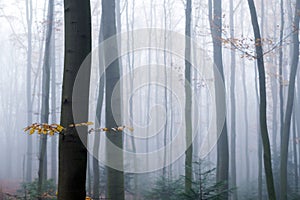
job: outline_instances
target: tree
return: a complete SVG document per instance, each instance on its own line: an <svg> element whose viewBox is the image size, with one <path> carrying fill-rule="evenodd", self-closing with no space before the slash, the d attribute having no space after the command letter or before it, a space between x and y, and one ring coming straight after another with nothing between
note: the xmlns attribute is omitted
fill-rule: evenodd
<svg viewBox="0 0 300 200"><path fill-rule="evenodd" d="M300 0L296 0L296 5L294 17L294 21L293 26L294 26L293 39L293 54L291 66L290 77L288 89L288 97L286 106L286 110L283 130L281 143L280 176L280 181L281 185L280 190L280 199L283 200L287 199L287 170L288 154L289 140L290 136L291 120L293 109L295 89L295 85L297 70L299 59L299 26L300 4Z"/></svg>
<svg viewBox="0 0 300 200"><path fill-rule="evenodd" d="M94 154L93 161L93 168L94 178L93 191L94 197L99 198L99 194L100 181L99 183L100 175L99 163L98 159L100 144L100 135L96 134L94 139L93 150L93 156ZM100 77L98 95L96 111L96 129L100 127L101 123L101 116L103 104L104 92L104 80L105 82L104 75ZM103 40L103 18L101 18L99 36L98 40L100 45ZM102 62L99 66L104 66L104 58L103 51L99 50L99 63Z"/></svg>
<svg viewBox="0 0 300 200"><path fill-rule="evenodd" d="M280 138L282 138L284 122L284 110L283 112L284 107L283 90L283 79L284 81L283 74L283 49L281 48L279 48L279 76L280 80L279 85L279 89L280 113ZM282 47L283 41L284 22L284 15L283 4L283 0L280 1L281 15L281 19L280 36L280 47Z"/></svg>
<svg viewBox="0 0 300 200"><path fill-rule="evenodd" d="M86 65L81 75L86 78L81 83L79 90L75 92L81 94L73 98L75 79L82 63L91 50L91 24L90 1L80 1L64 0L65 28L65 58L63 80L62 98L61 119L61 125L64 127L69 127L69 125L74 123L74 119L72 105L80 106L81 110L81 115L77 118L83 122L86 122L88 118L89 76L90 78L90 66ZM58 192L58 199L65 200L84 199L86 195L85 186L87 162L87 151L83 142L86 142L87 136L87 130L83 127L78 127L81 129L69 128L59 136L59 169Z"/></svg>
<svg viewBox="0 0 300 200"><path fill-rule="evenodd" d="M53 29L51 43L51 91L51 117L52 123L57 123L56 112L56 64L56 52L55 29ZM50 176L52 180L53 178L54 183L57 183L57 137L52 137L51 140L51 174ZM55 16L53 16L52 22L54 23L55 21ZM53 14L55 11L55 6L53 6ZM52 29L53 27L54 24L52 24Z"/></svg>
<svg viewBox="0 0 300 200"><path fill-rule="evenodd" d="M109 45L104 45L104 59L106 68L105 75L105 106L105 115L106 127L110 128L117 127L119 122L121 121L121 114L120 87L115 87L120 78L119 59L117 58L109 64L109 59L112 55L114 56L118 55L118 47L117 40L114 36L110 41ZM107 198L116 200L120 200L124 199L124 176L123 171L120 171L109 166L107 166ZM115 0L110 1L102 1L102 8L103 30L103 39L104 41L109 38L116 35ZM123 148L123 138L122 131L117 132L106 132L107 142L111 141L112 144L121 149ZM118 164L120 168L123 168L123 152L114 152L107 148L106 151L106 159L114 159ZM114 106L114 110L116 115L113 115L112 110L112 106ZM112 95L113 91L116 94L114 99Z"/></svg>
<svg viewBox="0 0 300 200"><path fill-rule="evenodd" d="M32 100L31 95L32 97L31 90L31 78L32 58L32 8L32 0L26 0L26 11L27 31L27 70L26 74L27 78L26 86L27 110L27 124L31 124L32 122ZM28 136L27 139L27 156L26 177L26 181L28 182L32 181L32 153L33 155L32 146L32 137Z"/></svg>
<svg viewBox="0 0 300 200"><path fill-rule="evenodd" d="M222 43L221 39L222 35L222 0L213 0L213 6L211 0L209 0L209 17L213 43L213 59L216 66L221 76L223 81L224 81L223 63L222 58ZM228 184L229 162L228 137L227 130L226 118L224 124L222 128L217 144L217 182L223 184L223 187L220 187L220 191L228 191ZM221 104L216 101L216 110L218 114L219 110L223 109ZM216 88L216 100L221 99L218 90L220 88ZM227 194L224 198L225 199L229 198ZM217 117L217 121L220 121L219 117Z"/></svg>
<svg viewBox="0 0 300 200"><path fill-rule="evenodd" d="M231 73L230 94L230 98L231 98L230 102L231 114L231 171L231 187L234 188L236 187L236 111L235 86L235 82L236 76L235 78L236 58L235 52L233 49L231 52ZM234 27L233 4L233 0L230 0L230 36L233 40L234 36ZM232 195L232 199L235 200L237 199L237 192L233 191ZM232 48L234 49L233 45L232 43Z"/></svg>
<svg viewBox="0 0 300 200"><path fill-rule="evenodd" d="M41 123L48 123L49 115L49 102L50 80L50 66L51 62L50 58L51 54L51 38L52 34L53 16L54 2L51 0L49 0L48 5L48 11L47 22L48 22L46 34L45 48L44 57L43 69L42 90L42 100ZM43 189L43 185L44 183L47 179L47 135L41 134L40 139L40 151L39 160L38 183L38 189L39 199L41 199Z"/></svg>
<svg viewBox="0 0 300 200"><path fill-rule="evenodd" d="M267 106L266 101L266 96L265 75L264 60L262 46L260 31L257 18L256 9L253 0L248 0L248 5L250 10L251 18L253 29L255 40L256 55L258 72L259 74L259 80L260 102L260 129L263 146L264 163L269 199L275 200L276 198L274 186L272 167L271 160L271 156L270 145L267 126L266 107Z"/></svg>
<svg viewBox="0 0 300 200"><path fill-rule="evenodd" d="M192 93L191 88L189 84L191 83L191 66L190 62L191 58L191 22L192 4L191 0L187 0L186 3L186 8L185 13L186 17L185 34L186 39L185 40L185 82L186 80L185 87L185 92L186 96L185 105L185 113L186 135L186 148L187 148L185 152L185 191L188 195L191 191L192 187L192 154L193 150L192 141L192 116L191 112L192 100Z"/></svg>

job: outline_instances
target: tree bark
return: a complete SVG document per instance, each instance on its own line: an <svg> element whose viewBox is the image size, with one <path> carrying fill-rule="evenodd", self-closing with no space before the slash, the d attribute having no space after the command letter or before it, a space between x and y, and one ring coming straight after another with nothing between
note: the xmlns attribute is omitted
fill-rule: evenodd
<svg viewBox="0 0 300 200"><path fill-rule="evenodd" d="M231 114L231 150L231 158L230 156L231 162L231 182L230 187L232 188L236 188L236 108L235 87L235 82L236 76L235 78L236 68L236 56L234 48L232 43L231 60L231 76L230 81L231 79L230 90L230 96L231 102L230 100ZM234 35L234 21L233 0L230 0L230 36L232 40L235 36ZM237 198L237 192L238 191L234 190L231 195L231 200L236 200Z"/></svg>
<svg viewBox="0 0 300 200"><path fill-rule="evenodd" d="M89 89L90 67L88 64L82 71L85 80L80 83L80 91L75 91L81 94L74 99L73 98L73 88L75 83L75 79L82 63L91 50L91 24L90 1L80 1L64 0L65 26L65 58L62 95L61 124L63 127L67 127L74 122L72 106L77 105L82 110L81 115L77 117L83 122L87 122L88 118L88 105ZM83 133L79 136L79 132L74 128L68 128L64 133L59 136L59 170L58 193L58 200L64 200L85 199L86 193L85 187L86 181L87 157L87 151L84 143L87 141L87 127L79 127Z"/></svg>
<svg viewBox="0 0 300 200"><path fill-rule="evenodd" d="M264 163L267 185L269 199L275 200L276 196L274 186L272 166L271 160L271 156L270 145L267 126L266 107L267 106L266 99L265 73L264 62L263 52L262 47L260 31L257 18L256 9L253 0L248 0L249 9L250 9L251 18L253 29L255 40L256 54L257 64L259 76L259 80L260 102L260 128L263 146Z"/></svg>
<svg viewBox="0 0 300 200"><path fill-rule="evenodd" d="M56 52L55 31L52 32L51 47L51 78L52 76L51 85L51 103L52 123L57 123L56 112ZM51 177L56 185L57 182L57 148L58 150L57 143L57 137L52 137L51 140ZM55 20L54 17L56 16L53 16L53 24ZM54 5L53 12L54 13L55 11L55 7Z"/></svg>
<svg viewBox="0 0 300 200"><path fill-rule="evenodd" d="M26 11L27 31L27 70L26 74L27 78L26 87L27 110L27 123L28 125L32 124L32 100L31 95L32 97L31 88L31 78L32 58L32 0L26 0ZM33 140L31 136L27 136L27 149L26 170L26 181L31 183L32 179L32 155L33 157L32 140Z"/></svg>
<svg viewBox="0 0 300 200"><path fill-rule="evenodd" d="M187 0L186 3L186 7L185 14L186 18L185 33L186 40L185 41L185 93L186 97L185 104L185 113L186 135L186 140L185 163L185 193L189 194L190 192L191 194L192 184L192 154L193 150L192 141L192 111L191 113L192 99L191 80L191 63L190 65L191 57L191 22L192 4L191 0Z"/></svg>
<svg viewBox="0 0 300 200"><path fill-rule="evenodd" d="M99 156L100 140L100 134L96 133L94 140L93 149L93 169L94 177L93 190L94 198L101 198L99 197L100 193L99 191L100 185L100 173L98 157ZM104 90L105 76L100 74L99 88L98 93L98 97L96 111L96 124L95 128L98 129L101 125L101 118L103 103L104 94ZM98 40L100 45L103 40L103 18L101 18L99 36ZM104 65L104 59L103 50L102 52L100 48L99 51L99 67Z"/></svg>
<svg viewBox="0 0 300 200"><path fill-rule="evenodd" d="M115 59L112 63L108 63L107 57L108 58L112 56L118 55L118 49L117 38L113 38L109 46L104 46L105 67L107 66L105 74L106 81L105 82L105 92L106 90L105 101L106 105L105 110L106 127L109 128L117 127L121 121L121 96L119 87L115 88L116 84L120 79L119 58ZM107 166L107 198L117 200L124 200L124 176L123 172L113 168ZM104 41L108 38L116 35L116 28L115 1L114 0L110 1L102 1L103 34ZM118 148L123 149L123 134L120 130L119 132L107 132L106 135L107 139ZM106 152L106 159L114 159L114 162L117 162L120 170L122 170L123 166L123 152L112 152L107 147ZM113 117L112 109L112 105L116 111ZM116 96L113 98L112 94L113 90Z"/></svg>
<svg viewBox="0 0 300 200"><path fill-rule="evenodd" d="M283 200L287 199L287 173L288 151L290 134L291 118L293 110L294 98L295 89L295 85L297 70L299 59L299 26L300 4L300 0L297 0L296 3L295 13L293 27L294 25L293 42L293 56L291 66L290 77L288 89L288 93L285 117L284 124L283 132L282 132L280 165L280 181L281 185L280 190L280 199Z"/></svg>
<svg viewBox="0 0 300 200"><path fill-rule="evenodd" d="M50 68L51 62L50 58L51 54L51 39L52 33L53 17L53 13L54 5L53 0L49 0L48 5L47 24L48 22L46 34L45 49L44 56L43 71L42 76L43 74L42 85L42 96L41 119L41 123L46 123L47 125L49 118L49 104L50 82ZM38 191L39 199L42 199L42 193L44 189L44 184L47 179L47 135L42 133L40 136L40 145L39 160L38 183Z"/></svg>
<svg viewBox="0 0 300 200"><path fill-rule="evenodd" d="M222 0L213 0L213 6L210 0L209 1L209 14L210 26L212 34L213 44L213 59L216 66L221 76L223 81L224 81L223 63L222 58L222 40L221 42L222 34ZM222 187L219 188L220 192L226 192L226 195L222 196L222 199L228 199L228 184L229 162L229 153L228 142L227 127L226 118L224 124L222 128L220 136L217 143L217 182L222 183ZM219 88L216 88L216 109L218 114L219 110L224 109L221 104L217 103L217 100L220 99L220 95L218 91ZM218 125L220 119L217 117Z"/></svg>

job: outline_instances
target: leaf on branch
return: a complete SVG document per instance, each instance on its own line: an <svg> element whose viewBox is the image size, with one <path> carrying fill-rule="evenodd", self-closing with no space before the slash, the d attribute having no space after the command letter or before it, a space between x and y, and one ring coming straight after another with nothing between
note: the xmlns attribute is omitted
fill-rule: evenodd
<svg viewBox="0 0 300 200"><path fill-rule="evenodd" d="M36 130L39 135L41 134L53 136L56 134L54 133L62 134L69 129L76 127L93 125L95 123L91 122L83 122L85 123L71 124L67 127L69 128L64 128L64 127L58 124L51 124L43 123L41 124L35 123L25 128L24 127L24 132L30 131L29 132L30 135L35 134ZM127 128L127 129L132 132L134 130L132 127L124 126L116 126L118 127L106 128L107 127L97 129L93 129L93 128L88 131L88 133L97 132L109 132L111 131L116 132L120 132L125 131L123 130Z"/></svg>

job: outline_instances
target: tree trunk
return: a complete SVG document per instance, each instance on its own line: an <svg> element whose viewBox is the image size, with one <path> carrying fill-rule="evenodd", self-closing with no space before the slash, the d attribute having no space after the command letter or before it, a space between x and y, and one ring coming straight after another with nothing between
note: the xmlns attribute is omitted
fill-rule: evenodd
<svg viewBox="0 0 300 200"><path fill-rule="evenodd" d="M262 148L262 143L260 127L260 117L259 112L260 114L259 107L258 105L257 114L257 125L258 141L257 139L258 145L258 169L258 199L261 200L262 200L263 183L262 172L263 174L262 155L263 157ZM263 30L264 24L264 19L265 21L264 12L265 12L264 5L264 0L261 0L261 28L262 26L261 35L262 39L264 36L264 28ZM258 78L255 78L255 87L257 104L259 105L259 99ZM256 65L258 64L255 64L255 77L258 77L257 72L258 74L258 69L256 69Z"/></svg>
<svg viewBox="0 0 300 200"><path fill-rule="evenodd" d="M242 84L244 99L244 114L245 132L245 153L246 167L245 165L246 171L246 180L247 188L249 185L249 178L250 174L249 169L250 165L249 158L249 132L248 115L248 104L246 82L246 71L245 67L246 67L244 62L243 61L242 70L242 79L243 83Z"/></svg>
<svg viewBox="0 0 300 200"><path fill-rule="evenodd" d="M284 80L283 73L283 49L282 49L284 25L284 17L283 4L283 0L280 1L281 13L281 25L280 32L279 57L279 86L279 90L280 114L280 138L282 139L283 130L284 124L284 114L283 110L284 108L283 89Z"/></svg>
<svg viewBox="0 0 300 200"><path fill-rule="evenodd" d="M231 102L230 100L231 114L231 164L231 182L230 187L232 188L236 188L236 110L235 87L236 59L235 50L231 50L231 76L230 81L231 79L230 90L230 96ZM230 37L232 40L235 36L234 35L234 21L233 0L230 0ZM232 200L236 200L237 198L237 192L235 189L232 193L231 198ZM234 49L233 44L232 45L232 49Z"/></svg>
<svg viewBox="0 0 300 200"><path fill-rule="evenodd" d="M26 74L27 78L26 87L27 109L27 123L28 125L32 124L32 103L31 82L32 54L32 0L26 0L26 10L27 30L27 70ZM31 136L27 136L27 149L26 170L26 181L31 183L32 179L32 158L33 154L32 143L33 138Z"/></svg>
<svg viewBox="0 0 300 200"><path fill-rule="evenodd" d="M50 58L51 54L51 40L52 32L53 18L53 14L54 2L51 0L49 0L48 4L48 8L47 21L48 22L46 34L45 49L43 68L42 91L42 96L41 119L41 123L46 123L47 125L49 118L49 104L50 82L50 68L51 62ZM42 199L42 193L44 190L44 184L47 179L47 135L45 134L41 134L40 137L40 145L39 160L38 183L38 191L39 199Z"/></svg>
<svg viewBox="0 0 300 200"><path fill-rule="evenodd" d="M82 63L91 50L91 24L90 1L78 1L64 0L65 22L65 59L63 81L62 99L61 118L61 124L63 127L67 127L74 122L72 107L80 106L81 114L78 118L81 122L87 122L88 118L88 105L89 89L90 67L89 65L83 67L81 76L85 77L84 81L80 82L80 87L77 89L76 94L81 94L73 97L73 88L75 83L75 79ZM68 128L64 133L59 136L59 170L58 193L58 200L64 200L85 199L86 193L85 187L86 181L87 157L87 151L85 145L87 141L87 128L83 127L76 128ZM80 130L80 138L77 130Z"/></svg>
<svg viewBox="0 0 300 200"><path fill-rule="evenodd" d="M292 45L293 43L293 56L291 66L290 77L288 89L288 97L287 101L285 117L281 143L280 176L280 181L281 185L280 190L280 199L283 200L287 199L287 170L288 154L288 150L290 134L291 117L292 115L294 99L295 87L295 83L296 77L299 58L299 24L300 4L300 0L296 0L296 4L293 27L294 26L293 40Z"/></svg>
<svg viewBox="0 0 300 200"><path fill-rule="evenodd" d="M192 154L193 150L192 141L192 116L191 111L192 101L191 96L192 98L192 93L190 83L191 85L191 66L190 62L191 58L191 22L192 4L191 0L187 0L186 3L186 7L185 14L186 18L185 33L186 40L185 41L185 82L186 80L185 87L186 100L185 103L185 113L186 135L186 141L185 164L185 193L189 194L190 192L191 194L192 184Z"/></svg>
<svg viewBox="0 0 300 200"><path fill-rule="evenodd" d="M52 76L51 85L51 107L52 119L52 123L57 123L56 112L56 50L55 35L55 31L52 32L51 47L51 78ZM51 177L56 185L57 181L57 137L52 137L51 140ZM55 6L53 6L53 14L55 11ZM53 24L55 20L54 17L56 16L53 16Z"/></svg>
<svg viewBox="0 0 300 200"><path fill-rule="evenodd" d="M259 75L259 80L260 102L260 128L264 152L264 162L265 170L269 199L275 200L276 198L274 187L273 174L272 169L271 156L270 145L267 126L266 109L267 104L266 103L266 94L265 77L264 60L260 32L257 18L256 9L253 0L248 0L249 9L250 9L251 18L255 40L256 54L258 71Z"/></svg>
<svg viewBox="0 0 300 200"><path fill-rule="evenodd" d="M211 0L209 0L209 14L210 26L212 34L213 44L213 50L214 54L213 58L214 62L224 82L223 62L222 59L222 43L221 39L222 35L222 0L213 0L213 9L212 6ZM217 147L217 182L222 183L222 187L219 188L220 192L226 191L226 195L222 196L222 199L228 199L228 193L227 195L228 185L229 161L229 155L228 142L227 129L226 118L224 124L222 128L220 136L218 140ZM216 106L217 114L222 109L224 109L221 104L217 103ZM216 87L216 100L220 99L220 95ZM217 116L218 125L220 119Z"/></svg>
<svg viewBox="0 0 300 200"><path fill-rule="evenodd" d="M108 59L109 57L118 55L118 48L117 39L113 38L109 46L104 46L105 67L107 66L105 74L106 79L105 92L106 90L105 101L106 105L105 110L106 127L109 128L117 127L121 121L121 100L120 87L115 87L120 78L119 59L115 59L112 63L108 63ZM124 177L123 172L113 168L107 166L107 198L117 200L124 200ZM102 1L103 34L104 38L104 42L108 38L116 35L115 3L115 0L111 1ZM121 149L123 148L123 134L120 130L119 132L106 132L107 141L112 143L117 147ZM106 159L111 160L108 162L114 162L118 163L119 169L123 168L123 152L114 152L107 148L106 151ZM113 115L112 110L112 106L114 107L115 115ZM116 96L112 97L112 92L114 92Z"/></svg>
<svg viewBox="0 0 300 200"><path fill-rule="evenodd" d="M295 180L294 184L297 192L298 188L298 183L299 179L298 172L298 165L297 148L297 141L296 128L297 130L296 125L296 113L294 109L293 114L293 119L292 117L293 122L293 126L292 130L293 134L293 138L292 142L293 146L293 152L294 168Z"/></svg>
<svg viewBox="0 0 300 200"><path fill-rule="evenodd" d="M96 133L94 141L93 150L93 171L94 175L93 192L95 198L101 198L99 197L100 193L99 191L100 185L100 174L99 163L98 159L100 146L100 134L98 133ZM96 112L96 120L99 120L99 125L96 121L96 129L100 127L101 123L101 113L103 104L104 88L104 77L100 79L99 91L98 98Z"/></svg>
<svg viewBox="0 0 300 200"><path fill-rule="evenodd" d="M99 156L100 140L100 135L99 133L95 133L95 135L93 147L93 169L94 177L93 190L94 198L100 198L99 196L100 194L99 190L100 186L100 173L98 157ZM95 128L98 129L101 125L101 117L103 104L104 92L104 83L105 79L103 75L100 78L99 84L98 97L96 111L96 121L95 119L96 124ZM101 18L99 36L98 42L100 45L103 40L103 18ZM104 65L104 56L103 54L104 52L100 50L99 53L99 67Z"/></svg>

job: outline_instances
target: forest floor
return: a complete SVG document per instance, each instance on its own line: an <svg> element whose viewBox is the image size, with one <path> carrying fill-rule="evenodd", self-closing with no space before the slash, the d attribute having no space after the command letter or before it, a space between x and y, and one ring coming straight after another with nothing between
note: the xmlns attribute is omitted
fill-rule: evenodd
<svg viewBox="0 0 300 200"><path fill-rule="evenodd" d="M0 200L3 200L5 196L13 195L17 193L17 191L20 187L20 185L21 181L19 180L0 180Z"/></svg>

